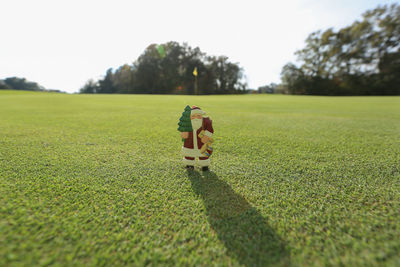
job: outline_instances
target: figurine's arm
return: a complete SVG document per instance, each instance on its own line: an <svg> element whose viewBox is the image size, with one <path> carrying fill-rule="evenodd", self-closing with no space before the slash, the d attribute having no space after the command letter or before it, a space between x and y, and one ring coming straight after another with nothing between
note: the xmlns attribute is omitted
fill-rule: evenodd
<svg viewBox="0 0 400 267"><path fill-rule="evenodd" d="M204 143L204 144L209 142L210 139L211 138L205 135L201 138L201 142Z"/></svg>
<svg viewBox="0 0 400 267"><path fill-rule="evenodd" d="M189 132L181 132L181 138L183 139L187 139L189 136Z"/></svg>

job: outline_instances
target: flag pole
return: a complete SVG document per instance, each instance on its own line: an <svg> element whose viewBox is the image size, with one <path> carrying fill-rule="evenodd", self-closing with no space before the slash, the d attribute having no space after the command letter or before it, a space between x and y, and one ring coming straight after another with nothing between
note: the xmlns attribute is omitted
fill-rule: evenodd
<svg viewBox="0 0 400 267"><path fill-rule="evenodd" d="M194 87L195 91L195 95L198 95L198 88L197 75L195 77L195 82Z"/></svg>
<svg viewBox="0 0 400 267"><path fill-rule="evenodd" d="M198 88L197 75L198 77L197 67L195 67L193 71L193 75L195 76L194 85L194 94L197 95L198 95Z"/></svg>

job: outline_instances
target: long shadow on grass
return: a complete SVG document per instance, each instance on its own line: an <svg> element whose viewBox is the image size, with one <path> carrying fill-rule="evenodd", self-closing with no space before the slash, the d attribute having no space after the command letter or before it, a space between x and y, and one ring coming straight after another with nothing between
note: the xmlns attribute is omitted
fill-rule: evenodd
<svg viewBox="0 0 400 267"><path fill-rule="evenodd" d="M189 171L188 176L191 182L194 192L202 197L210 225L215 231L218 237L224 244L227 249L229 256L235 258L242 264L246 266L288 265L290 261L283 242L280 238L268 224L266 219L241 196L233 191L229 184L219 179L217 175L212 172L208 172L202 175L194 171Z"/></svg>

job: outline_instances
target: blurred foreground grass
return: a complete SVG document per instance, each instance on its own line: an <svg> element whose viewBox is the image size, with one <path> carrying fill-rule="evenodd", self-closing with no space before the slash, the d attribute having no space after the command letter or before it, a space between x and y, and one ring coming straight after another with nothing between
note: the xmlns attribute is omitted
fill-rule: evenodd
<svg viewBox="0 0 400 267"><path fill-rule="evenodd" d="M72 265L260 265L397 265L400 259L400 97L326 97L259 95L223 96L73 95L0 91L0 265L45 265L49 264ZM180 148L182 144L176 128L181 113L187 104L201 106L213 120L215 142L210 173L186 173L181 164Z"/></svg>

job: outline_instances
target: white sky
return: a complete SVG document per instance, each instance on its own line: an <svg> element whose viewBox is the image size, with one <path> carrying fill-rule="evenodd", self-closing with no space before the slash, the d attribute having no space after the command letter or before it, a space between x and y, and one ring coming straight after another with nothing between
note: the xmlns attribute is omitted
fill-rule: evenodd
<svg viewBox="0 0 400 267"><path fill-rule="evenodd" d="M280 71L284 64L295 59L294 52L304 46L304 40L313 31L330 27L339 28L350 24L361 16L364 11L375 8L379 4L399 3L394 0L250 0L200 0L196 1L186 0L108 0L1 0L0 5L0 79L13 76L24 77L49 89L58 89L69 92L77 92L89 78L97 79L103 76L108 68L116 68L126 63L132 64L150 43L164 43L169 41L186 42L193 47L197 46L208 55L227 55L232 62L239 63L244 69L248 80L249 88L255 89L259 86L280 81Z"/></svg>

